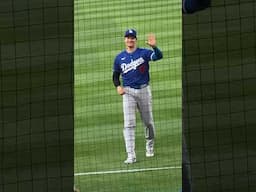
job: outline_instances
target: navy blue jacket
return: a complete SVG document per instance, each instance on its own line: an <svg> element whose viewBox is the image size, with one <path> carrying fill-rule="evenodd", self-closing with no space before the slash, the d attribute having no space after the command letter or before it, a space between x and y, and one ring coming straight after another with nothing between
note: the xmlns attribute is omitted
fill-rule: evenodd
<svg viewBox="0 0 256 192"><path fill-rule="evenodd" d="M210 7L211 1L212 0L182 0L183 5L182 9L184 14L185 13L193 13L207 8Z"/></svg>

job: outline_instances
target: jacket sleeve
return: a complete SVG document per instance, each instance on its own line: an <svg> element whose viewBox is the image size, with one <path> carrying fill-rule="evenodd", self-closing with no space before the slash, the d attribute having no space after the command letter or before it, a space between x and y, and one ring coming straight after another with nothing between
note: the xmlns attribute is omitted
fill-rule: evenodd
<svg viewBox="0 0 256 192"><path fill-rule="evenodd" d="M153 48L154 51L151 57L151 61L152 60L154 61L159 60L163 58L163 55L160 49L156 47Z"/></svg>
<svg viewBox="0 0 256 192"><path fill-rule="evenodd" d="M116 71L114 71L113 74L112 78L114 86L116 87L120 85L121 85L119 77L120 77L120 73Z"/></svg>

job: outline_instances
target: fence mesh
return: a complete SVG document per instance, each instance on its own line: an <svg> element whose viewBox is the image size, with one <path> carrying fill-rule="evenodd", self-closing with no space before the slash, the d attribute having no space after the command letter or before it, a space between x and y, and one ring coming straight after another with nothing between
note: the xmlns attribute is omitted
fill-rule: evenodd
<svg viewBox="0 0 256 192"><path fill-rule="evenodd" d="M74 64L75 108L74 112L75 118L75 151L74 155L75 163L75 185L82 191L112 191L141 191L178 191L181 187L181 3L177 1L140 1L136 0L128 1L105 1L77 0L74 7L75 13L75 51ZM150 158L145 157L145 144L144 127L137 108L135 133L136 153L137 162L129 165L124 164L126 156L123 134L124 123L123 115L122 96L118 95L112 81L113 66L116 55L125 49L124 38L124 32L129 28L134 28L137 32L137 47L151 49L144 43L147 39L147 34L152 33L156 34L158 48L163 52L163 59L155 62L150 62L150 84L153 100L153 114L156 132L155 141L155 156Z"/></svg>
<svg viewBox="0 0 256 192"><path fill-rule="evenodd" d="M255 191L255 149L255 91L255 1L245 0L228 0L224 1L212 1L210 8L191 14L183 14L183 79L183 115L184 151L188 150L183 162L189 176L191 176L193 191Z"/></svg>

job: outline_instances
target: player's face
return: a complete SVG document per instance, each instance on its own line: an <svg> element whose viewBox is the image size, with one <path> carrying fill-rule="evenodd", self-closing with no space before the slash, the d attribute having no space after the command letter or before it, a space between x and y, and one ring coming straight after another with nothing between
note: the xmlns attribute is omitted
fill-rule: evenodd
<svg viewBox="0 0 256 192"><path fill-rule="evenodd" d="M126 46L130 48L134 48L136 45L137 38L136 40L136 38L132 36L127 36L129 37L125 37L125 42Z"/></svg>

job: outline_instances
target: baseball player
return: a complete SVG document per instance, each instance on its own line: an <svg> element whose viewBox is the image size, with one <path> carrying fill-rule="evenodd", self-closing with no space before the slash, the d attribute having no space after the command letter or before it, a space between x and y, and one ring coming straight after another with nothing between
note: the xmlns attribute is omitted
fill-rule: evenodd
<svg viewBox="0 0 256 192"><path fill-rule="evenodd" d="M154 61L158 60L162 58L162 52L157 48L156 43L156 39L154 34L150 34L146 43L153 49L148 49L140 48L136 46L137 39L137 35L135 29L128 29L124 35L124 41L127 48L117 55L114 61L113 70L113 82L117 90L117 93L123 97L123 103L124 125L123 133L124 137L126 150L127 154L127 159L123 162L127 164L136 163L135 142L136 111L137 108L140 113L141 118L145 126L146 150L146 157L150 157L154 156L154 141L155 129L153 120L152 109L152 101L151 90L149 84L150 79L149 72L149 61ZM120 74L122 77L122 86L120 80Z"/></svg>

